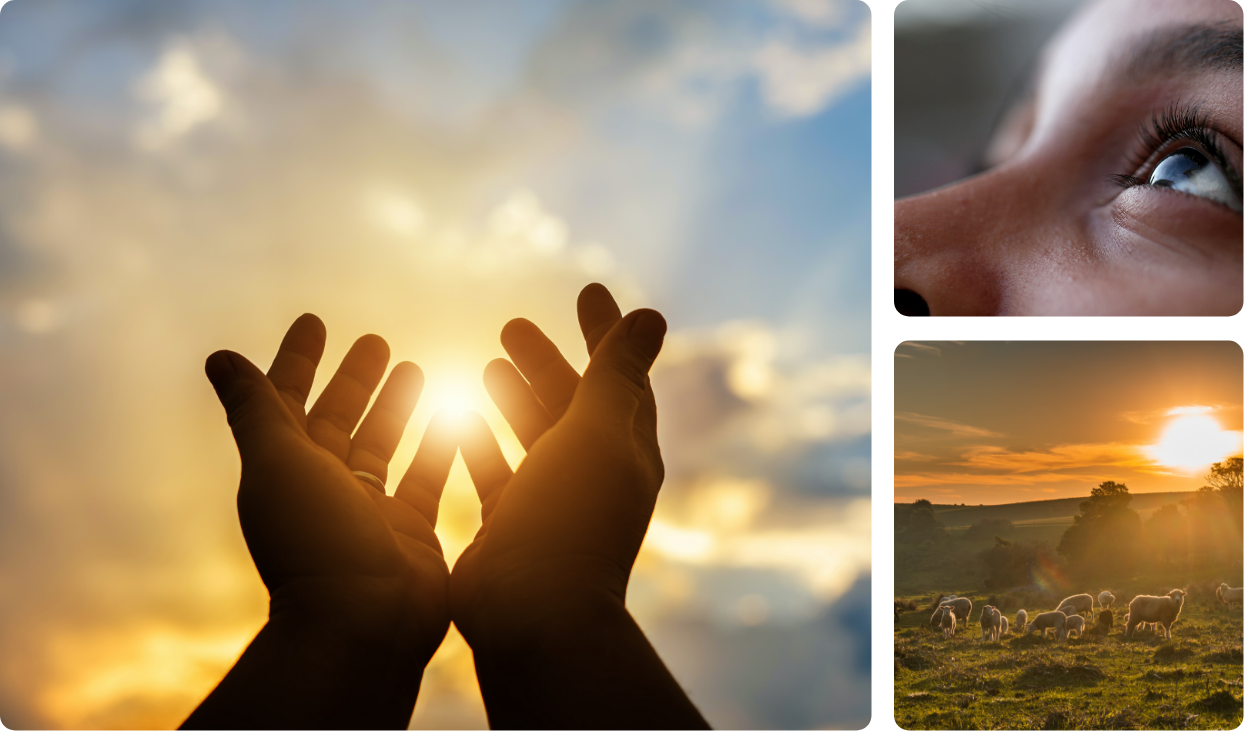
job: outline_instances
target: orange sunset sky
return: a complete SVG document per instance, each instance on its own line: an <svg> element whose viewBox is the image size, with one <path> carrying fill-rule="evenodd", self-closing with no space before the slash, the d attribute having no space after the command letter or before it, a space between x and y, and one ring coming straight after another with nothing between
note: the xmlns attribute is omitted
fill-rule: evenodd
<svg viewBox="0 0 1244 731"><path fill-rule="evenodd" d="M1083 496L1105 479L1125 483L1133 493L1197 490L1210 464L1241 452L1242 354L1237 344L1216 342L926 342L906 342L895 350L895 501L908 502L924 497L935 503L994 504Z"/></svg>

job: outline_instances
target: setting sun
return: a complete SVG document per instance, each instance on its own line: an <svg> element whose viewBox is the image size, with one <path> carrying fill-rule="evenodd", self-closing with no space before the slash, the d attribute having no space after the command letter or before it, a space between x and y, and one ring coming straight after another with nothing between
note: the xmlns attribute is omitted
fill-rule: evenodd
<svg viewBox="0 0 1244 731"><path fill-rule="evenodd" d="M1189 472L1204 468L1229 456L1240 449L1240 432L1224 431L1217 421L1203 411L1173 410L1182 413L1172 420L1164 430L1158 443L1151 447L1151 454L1161 464Z"/></svg>

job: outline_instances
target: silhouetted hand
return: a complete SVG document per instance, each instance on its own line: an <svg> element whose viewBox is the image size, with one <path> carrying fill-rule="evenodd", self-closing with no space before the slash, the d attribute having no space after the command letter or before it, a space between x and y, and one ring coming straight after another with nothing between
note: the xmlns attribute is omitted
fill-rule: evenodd
<svg viewBox="0 0 1244 731"><path fill-rule="evenodd" d="M221 350L209 357L205 369L227 413L243 464L237 503L241 527L256 566L271 595L269 622L229 674L185 724L199 726L405 727L409 722L422 672L448 628L448 571L434 530L440 495L456 452L456 437L433 420L407 473L392 497L351 474L362 470L383 479L423 385L422 372L411 362L398 363L364 419L370 397L383 377L390 354L385 341L371 334L357 340L310 411L303 411L325 343L324 325L314 315L303 315L288 330L267 376L239 354Z"/></svg>
<svg viewBox="0 0 1244 731"><path fill-rule="evenodd" d="M655 405L646 374L661 346L666 324L657 312L640 310L623 320L608 291L598 285L585 290L580 299L580 322L593 357L583 381L536 325L521 319L509 321L500 338L512 361L493 360L485 371L485 386L528 453L517 473L512 472L485 421L471 413L463 426L460 447L482 503L483 527L455 564L451 589L455 622L467 638L496 623L512 625L539 620L551 602L598 594L623 602L630 570L647 528L664 472L655 433Z"/></svg>
<svg viewBox="0 0 1244 731"><path fill-rule="evenodd" d="M454 621L474 651L478 676L492 727L704 727L705 722L670 675L624 607L629 575L650 520L664 472L656 435L656 408L647 374L662 345L667 324L658 312L640 309L623 317L608 290L595 283L582 290L578 304L579 321L591 359L582 379L537 327L524 319L513 320L502 330L501 341L513 361L495 360L485 370L485 386L528 453L516 472L512 472L483 418L471 413L462 427L459 447L482 502L482 528L455 564L451 579L451 610Z"/></svg>

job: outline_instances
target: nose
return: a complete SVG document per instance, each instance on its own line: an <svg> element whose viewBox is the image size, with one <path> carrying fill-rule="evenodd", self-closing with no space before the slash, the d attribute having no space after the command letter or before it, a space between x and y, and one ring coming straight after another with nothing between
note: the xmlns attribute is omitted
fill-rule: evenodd
<svg viewBox="0 0 1244 731"><path fill-rule="evenodd" d="M919 294L912 290L895 288L894 293L894 308L903 316L929 316L930 312L927 301Z"/></svg>

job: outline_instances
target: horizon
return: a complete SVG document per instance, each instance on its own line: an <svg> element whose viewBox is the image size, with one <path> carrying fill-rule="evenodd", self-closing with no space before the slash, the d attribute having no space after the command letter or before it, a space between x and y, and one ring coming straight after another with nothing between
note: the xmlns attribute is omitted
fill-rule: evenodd
<svg viewBox="0 0 1244 731"><path fill-rule="evenodd" d="M1126 484L1133 495L1194 490L1203 485L1211 464L1241 454L1242 352L1234 342L1074 342L904 342L895 349L895 503L909 502L922 497L939 504L991 505L1080 496L1106 480Z"/></svg>

